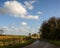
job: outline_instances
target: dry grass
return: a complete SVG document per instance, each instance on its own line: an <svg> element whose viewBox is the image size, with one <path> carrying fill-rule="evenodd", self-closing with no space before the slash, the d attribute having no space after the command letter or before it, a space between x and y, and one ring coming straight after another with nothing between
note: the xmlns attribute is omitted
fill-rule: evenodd
<svg viewBox="0 0 60 48"><path fill-rule="evenodd" d="M3 46L3 42L5 42L5 46L7 44L8 45L9 44L13 44L14 41L15 41L16 44L20 42L18 41L22 41L24 39L22 38L26 36L19 36L15 35L17 36L9 35L0 35L0 46ZM13 40L13 39L14 39L14 40Z"/></svg>
<svg viewBox="0 0 60 48"><path fill-rule="evenodd" d="M0 34L0 40L4 39L8 39L17 38L23 38L25 36L19 36L7 35L3 35L1 36Z"/></svg>

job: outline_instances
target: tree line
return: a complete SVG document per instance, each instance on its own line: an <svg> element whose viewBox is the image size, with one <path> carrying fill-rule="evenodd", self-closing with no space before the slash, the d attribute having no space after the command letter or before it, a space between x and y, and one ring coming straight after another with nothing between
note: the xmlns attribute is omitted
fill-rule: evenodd
<svg viewBox="0 0 60 48"><path fill-rule="evenodd" d="M39 32L41 32L42 33L41 38L53 40L60 40L60 18L52 17L47 21L44 21L42 24L41 29L40 27Z"/></svg>

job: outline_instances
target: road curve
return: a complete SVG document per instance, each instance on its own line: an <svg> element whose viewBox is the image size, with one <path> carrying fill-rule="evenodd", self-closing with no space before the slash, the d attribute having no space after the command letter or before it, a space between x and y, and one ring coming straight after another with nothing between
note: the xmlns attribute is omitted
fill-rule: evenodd
<svg viewBox="0 0 60 48"><path fill-rule="evenodd" d="M35 42L30 45L29 45L25 47L22 48L60 48L60 47L57 46L44 41L42 41L36 40Z"/></svg>

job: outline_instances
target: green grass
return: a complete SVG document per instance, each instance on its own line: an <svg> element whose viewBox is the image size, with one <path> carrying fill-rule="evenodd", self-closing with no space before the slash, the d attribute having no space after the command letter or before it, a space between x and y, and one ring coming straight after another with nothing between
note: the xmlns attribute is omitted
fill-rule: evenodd
<svg viewBox="0 0 60 48"><path fill-rule="evenodd" d="M40 40L46 41L50 43L55 45L60 46L60 39L59 41L51 40L46 39L42 39Z"/></svg>
<svg viewBox="0 0 60 48"><path fill-rule="evenodd" d="M47 41L58 46L60 46L60 41L49 40Z"/></svg>
<svg viewBox="0 0 60 48"><path fill-rule="evenodd" d="M24 47L25 46L32 44L35 40L36 39L32 39L25 42L20 44L20 46Z"/></svg>

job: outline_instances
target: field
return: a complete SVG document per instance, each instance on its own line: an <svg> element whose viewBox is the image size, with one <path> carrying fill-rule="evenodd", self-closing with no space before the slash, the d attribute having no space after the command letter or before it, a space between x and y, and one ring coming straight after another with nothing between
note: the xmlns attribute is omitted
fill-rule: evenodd
<svg viewBox="0 0 60 48"><path fill-rule="evenodd" d="M23 37L21 38L26 37L28 36L24 36L12 35L0 35L0 39L4 39L2 38L6 39L13 38L20 38Z"/></svg>
<svg viewBox="0 0 60 48"><path fill-rule="evenodd" d="M0 48L2 47L11 46L15 46L13 45L17 46L15 45L23 46L27 45L31 43L33 42L34 41L27 36L21 36L15 35L17 36L9 35L0 35ZM30 42L30 43L29 43L29 42Z"/></svg>

